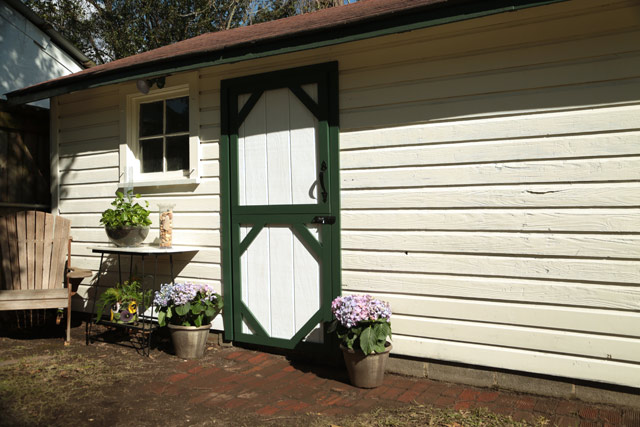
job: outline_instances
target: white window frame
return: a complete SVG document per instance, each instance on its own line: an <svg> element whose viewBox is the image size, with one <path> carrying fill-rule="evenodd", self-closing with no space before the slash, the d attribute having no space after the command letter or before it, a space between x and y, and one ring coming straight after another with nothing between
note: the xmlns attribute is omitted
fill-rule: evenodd
<svg viewBox="0 0 640 427"><path fill-rule="evenodd" d="M119 182L120 188L130 185L137 187L188 184L196 184L200 182L199 105L198 77L197 72L165 77L165 85L161 90L154 86L146 95L138 92L135 82L121 86L120 96L121 108ZM173 171L146 173L141 173L141 168L139 140L139 118L140 104L150 102L175 98L189 96L189 169L185 171Z"/></svg>

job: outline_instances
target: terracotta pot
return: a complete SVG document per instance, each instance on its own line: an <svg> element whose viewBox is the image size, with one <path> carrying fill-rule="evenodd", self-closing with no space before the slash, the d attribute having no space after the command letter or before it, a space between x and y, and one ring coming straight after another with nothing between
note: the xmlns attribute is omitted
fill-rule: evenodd
<svg viewBox="0 0 640 427"><path fill-rule="evenodd" d="M384 373L389 354L392 348L392 343L386 342L384 353L373 353L365 356L361 350L351 350L341 345L340 344L350 381L354 386L362 388L374 388L379 386L383 383L384 377Z"/></svg>
<svg viewBox="0 0 640 427"><path fill-rule="evenodd" d="M169 329L175 352L178 357L186 359L194 359L201 358L204 354L206 348L206 344L211 324L204 325L199 327L193 326L184 326L168 324Z"/></svg>
<svg viewBox="0 0 640 427"><path fill-rule="evenodd" d="M131 227L111 228L105 226L106 233L110 241L119 247L133 247L140 246L147 236L149 232L149 227Z"/></svg>

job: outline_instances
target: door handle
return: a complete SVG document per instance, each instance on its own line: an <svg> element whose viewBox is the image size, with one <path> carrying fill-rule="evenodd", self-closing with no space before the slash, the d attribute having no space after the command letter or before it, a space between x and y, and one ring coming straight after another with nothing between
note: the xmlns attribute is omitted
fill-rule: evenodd
<svg viewBox="0 0 640 427"><path fill-rule="evenodd" d="M322 192L321 193L323 201L323 203L326 203L328 194L326 190L325 184L324 181L324 174L327 169L327 165L325 161L322 161L319 174L319 181L321 188Z"/></svg>
<svg viewBox="0 0 640 427"><path fill-rule="evenodd" d="M334 216L316 216L312 219L311 223L316 224L324 224L331 225L335 223L336 221L336 217Z"/></svg>

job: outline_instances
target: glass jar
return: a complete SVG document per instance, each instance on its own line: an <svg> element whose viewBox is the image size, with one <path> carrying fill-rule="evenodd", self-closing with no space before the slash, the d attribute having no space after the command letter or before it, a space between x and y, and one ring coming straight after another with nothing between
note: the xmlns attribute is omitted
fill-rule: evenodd
<svg viewBox="0 0 640 427"><path fill-rule="evenodd" d="M159 204L159 244L160 248L172 248L173 216L173 209L175 206L175 204Z"/></svg>

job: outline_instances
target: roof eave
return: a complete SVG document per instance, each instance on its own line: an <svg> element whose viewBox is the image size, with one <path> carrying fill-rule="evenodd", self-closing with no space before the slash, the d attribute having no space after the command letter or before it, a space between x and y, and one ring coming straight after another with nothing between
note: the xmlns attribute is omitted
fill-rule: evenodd
<svg viewBox="0 0 640 427"><path fill-rule="evenodd" d="M329 46L452 23L527 8L566 1L568 0L492 0L483 2L442 4L437 8L429 8L419 12L381 18L340 27L332 27L330 31L325 29L304 34L287 35L273 39L231 47L203 53L189 54L115 70L98 75L82 76L74 81L72 77L61 82L53 81L30 88L17 90L6 94L8 101L12 104L22 104L71 92L165 74L182 72L200 68L232 63Z"/></svg>

